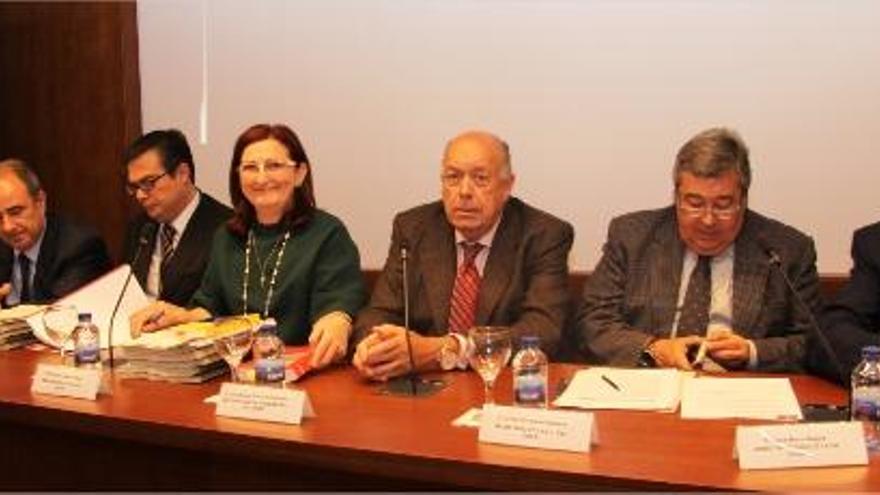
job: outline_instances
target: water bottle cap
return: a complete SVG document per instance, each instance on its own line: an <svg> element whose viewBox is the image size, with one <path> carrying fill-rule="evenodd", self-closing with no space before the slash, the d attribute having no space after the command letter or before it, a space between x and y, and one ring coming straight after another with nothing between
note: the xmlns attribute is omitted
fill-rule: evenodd
<svg viewBox="0 0 880 495"><path fill-rule="evenodd" d="M880 346L875 346L866 346L862 348L862 355L863 359L878 359L880 356Z"/></svg>
<svg viewBox="0 0 880 495"><path fill-rule="evenodd" d="M540 342L540 338L535 335L525 335L520 338L520 343L522 347L531 346L538 346Z"/></svg>
<svg viewBox="0 0 880 495"><path fill-rule="evenodd" d="M92 317L91 313L87 312L83 313L79 313L78 316L78 321L81 322L91 322Z"/></svg>

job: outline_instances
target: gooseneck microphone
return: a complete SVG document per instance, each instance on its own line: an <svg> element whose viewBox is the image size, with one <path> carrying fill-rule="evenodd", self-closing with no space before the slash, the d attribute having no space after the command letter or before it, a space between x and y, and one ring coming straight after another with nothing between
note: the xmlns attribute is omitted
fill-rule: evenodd
<svg viewBox="0 0 880 495"><path fill-rule="evenodd" d="M782 265L782 260L780 256L767 239L763 237L758 237L758 243L767 256L770 265L780 274L797 305L806 313L810 327L816 340L818 340L824 351L828 356L835 368L842 383L846 389L849 396L851 391L848 385L849 378L842 364L833 350L829 340L816 319L812 311L803 299L786 273ZM844 419L848 419L848 407L840 413L846 416Z"/></svg>
<svg viewBox="0 0 880 495"><path fill-rule="evenodd" d="M406 375L390 381L385 388L385 393L393 395L403 395L412 397L430 395L443 388L446 383L442 380L425 380L420 377L416 370L410 334L410 302L408 269L409 255L408 243L403 239L400 246L400 257L402 272L402 284L404 313L403 324L405 332L405 338L410 368Z"/></svg>
<svg viewBox="0 0 880 495"><path fill-rule="evenodd" d="M151 241L154 237L158 226L155 222L148 222L140 229L137 247L130 261L130 269L127 275L122 288L118 296L113 309L109 323L108 338L109 367L112 369L114 365L113 334L114 321L133 274L136 266L144 249Z"/></svg>
<svg viewBox="0 0 880 495"><path fill-rule="evenodd" d="M408 280L408 244L404 241L401 243L400 254L402 269L402 280L404 311L404 319L405 337L410 367L408 375L411 387L411 391L412 395L417 395L417 382L418 378L416 374L415 365L409 329L410 327L409 287Z"/></svg>

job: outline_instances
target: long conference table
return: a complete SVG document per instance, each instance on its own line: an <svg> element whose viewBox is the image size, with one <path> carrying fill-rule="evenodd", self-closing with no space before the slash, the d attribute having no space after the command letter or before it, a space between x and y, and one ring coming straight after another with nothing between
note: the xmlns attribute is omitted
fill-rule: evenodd
<svg viewBox="0 0 880 495"><path fill-rule="evenodd" d="M341 366L305 377L297 386L306 390L318 415L298 426L249 421L215 416L215 406L203 401L218 392L222 379L195 386L112 377L113 394L91 401L31 394L31 378L38 363L58 363L56 354L23 349L0 354L0 490L438 490L644 490L880 491L880 460L872 458L869 466L742 472L732 456L735 425L754 422L727 420L682 420L677 413L602 411L596 413L600 441L590 453L574 453L478 443L476 429L450 425L454 418L483 401L482 383L474 372L453 372L442 375L450 385L427 399L384 396L376 385L363 381L351 367ZM790 377L799 401L843 404L847 397L842 389L812 376ZM498 403L511 403L511 375L507 368L496 385ZM551 389L579 367L555 363L550 370Z"/></svg>

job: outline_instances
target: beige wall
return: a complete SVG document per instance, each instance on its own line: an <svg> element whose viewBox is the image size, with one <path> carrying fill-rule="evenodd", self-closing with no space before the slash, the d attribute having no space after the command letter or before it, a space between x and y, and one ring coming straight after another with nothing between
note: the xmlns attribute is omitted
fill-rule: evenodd
<svg viewBox="0 0 880 495"><path fill-rule="evenodd" d="M670 170L675 150L693 133L718 123L738 128L751 148L755 175L750 205L812 234L818 243L820 272L848 271L849 240L854 227L880 219L880 164L871 154L880 139L880 4L874 1L642 1L453 0L173 1L140 0L138 7L144 129L178 125L197 143L204 129L208 141L194 146L202 188L226 200L226 173L233 140L244 127L259 121L285 121L301 134L314 165L319 205L344 218L360 247L365 268L380 267L385 257L393 212L438 197L438 161L445 139L463 128L484 126L510 141L519 196L574 223L577 234L572 260L574 269L591 269L599 257L607 223L615 214L667 204L671 196ZM203 94L207 94L207 128L199 126Z"/></svg>

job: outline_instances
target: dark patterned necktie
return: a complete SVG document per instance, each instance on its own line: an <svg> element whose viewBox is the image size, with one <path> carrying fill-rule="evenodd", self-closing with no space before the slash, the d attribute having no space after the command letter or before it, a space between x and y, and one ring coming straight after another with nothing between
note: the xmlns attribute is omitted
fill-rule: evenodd
<svg viewBox="0 0 880 495"><path fill-rule="evenodd" d="M162 265L165 266L172 255L174 250L174 242L176 235L176 230L171 224L163 224L160 233L160 246L162 258Z"/></svg>
<svg viewBox="0 0 880 495"><path fill-rule="evenodd" d="M18 260L21 278L20 303L25 303L30 302L32 297L31 292L31 260L23 253L18 254Z"/></svg>
<svg viewBox="0 0 880 495"><path fill-rule="evenodd" d="M681 336L686 335L704 335L709 322L709 314L711 299L711 256L701 256L690 277L678 326L677 334Z"/></svg>
<svg viewBox="0 0 880 495"><path fill-rule="evenodd" d="M481 279L480 275L475 264L475 258L484 246L478 243L461 243L464 251L463 261L457 273L450 303L449 322L449 331L453 333L464 333L474 325Z"/></svg>

